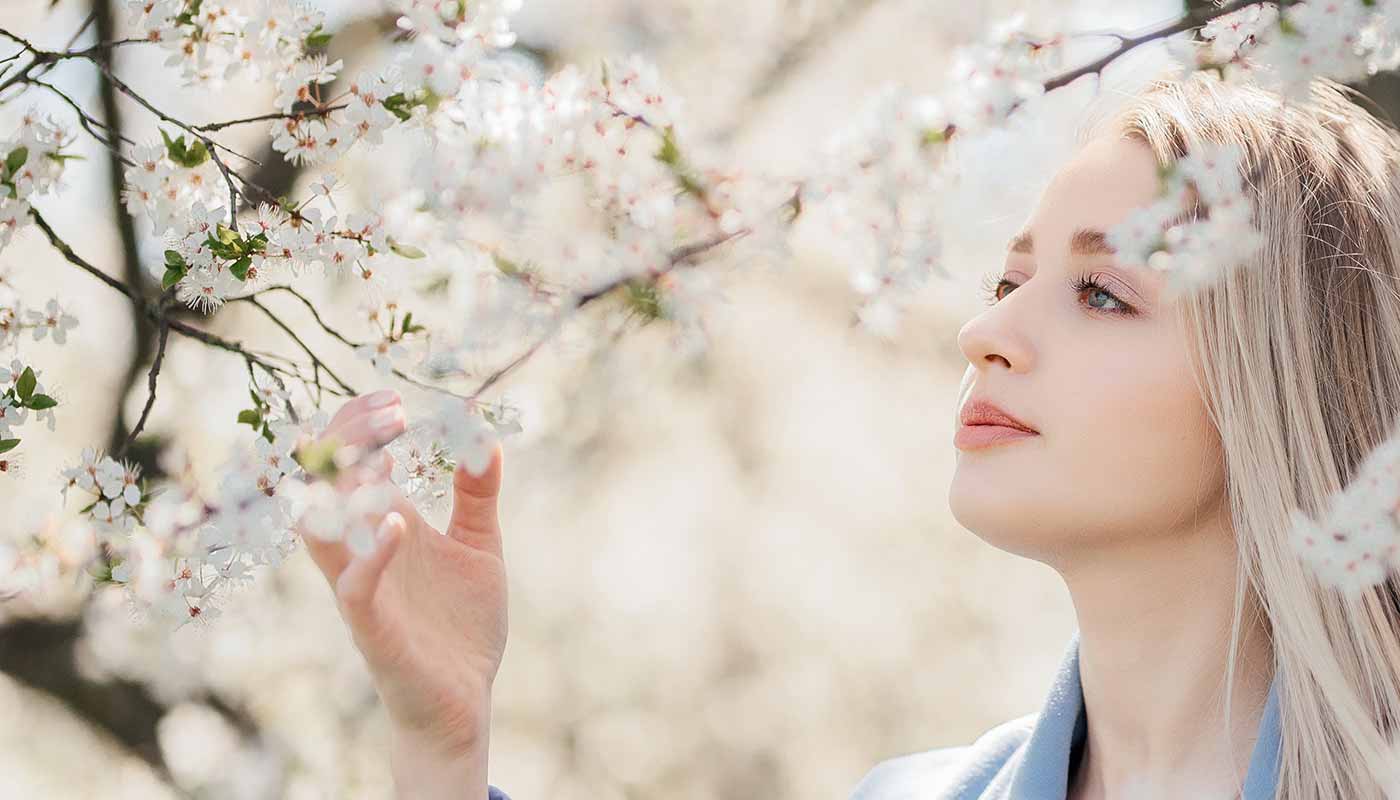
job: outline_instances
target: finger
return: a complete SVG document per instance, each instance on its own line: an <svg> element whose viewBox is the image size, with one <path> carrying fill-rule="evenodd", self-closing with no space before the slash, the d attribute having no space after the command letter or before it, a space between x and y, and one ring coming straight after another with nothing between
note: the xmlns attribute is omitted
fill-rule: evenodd
<svg viewBox="0 0 1400 800"><path fill-rule="evenodd" d="M322 573L333 590L354 556L342 540L323 540L299 527L299 532L310 557Z"/></svg>
<svg viewBox="0 0 1400 800"><path fill-rule="evenodd" d="M387 444L405 431L407 426L406 418L402 406L396 404L357 416L347 421L336 431L331 434L343 447L352 448L362 451L372 450ZM367 454L362 452L358 454L347 454L353 461ZM368 463L377 463L377 457L370 456Z"/></svg>
<svg viewBox="0 0 1400 800"><path fill-rule="evenodd" d="M383 390L366 395L361 395L351 399L340 407L327 425L322 435L325 436L338 431L348 423L368 413L395 406L401 405L401 397L395 390Z"/></svg>
<svg viewBox="0 0 1400 800"><path fill-rule="evenodd" d="M498 514L498 500L503 470L503 448L497 441L494 445L490 461L482 475L473 475L465 464L459 463L454 473L454 504L447 534L456 540L502 557L502 550Z"/></svg>
<svg viewBox="0 0 1400 800"><path fill-rule="evenodd" d="M337 599L347 620L355 631L374 636L380 622L376 615L373 601L386 568L393 558L405 533L406 523L401 515L390 512L379 525L374 549L362 556L352 559L336 582Z"/></svg>

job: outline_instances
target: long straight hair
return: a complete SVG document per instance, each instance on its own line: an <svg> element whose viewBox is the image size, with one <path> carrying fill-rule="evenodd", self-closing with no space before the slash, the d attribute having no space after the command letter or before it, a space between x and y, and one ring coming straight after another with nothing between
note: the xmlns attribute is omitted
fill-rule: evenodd
<svg viewBox="0 0 1400 800"><path fill-rule="evenodd" d="M1204 144L1239 146L1243 151L1241 170L1264 243L1254 259L1179 297L1201 389L1224 452L1228 499L1239 557L1225 698L1232 696L1244 610L1262 614L1272 645L1281 730L1278 798L1286 800L1382 800L1400 787L1387 785L1400 718L1400 583L1392 570L1382 584L1351 593L1321 582L1290 543L1290 511L1321 517L1373 448L1395 435L1400 414L1400 136L1354 101L1355 92L1327 79L1314 79L1306 101L1289 101L1258 87L1228 83L1208 72L1151 81L1112 114L1102 115L1081 131L1081 140L1109 129L1146 144L1163 168Z"/></svg>

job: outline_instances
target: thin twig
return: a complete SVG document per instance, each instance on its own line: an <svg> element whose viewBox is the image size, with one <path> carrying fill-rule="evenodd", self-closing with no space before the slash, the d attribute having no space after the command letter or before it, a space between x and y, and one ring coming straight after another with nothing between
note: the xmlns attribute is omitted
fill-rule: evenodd
<svg viewBox="0 0 1400 800"><path fill-rule="evenodd" d="M213 132L237 125L261 121L269 121L283 119L300 119L310 116L321 116L337 110L347 108L349 104L341 104L303 111L289 112L274 112L250 117L191 126L194 131Z"/></svg>
<svg viewBox="0 0 1400 800"><path fill-rule="evenodd" d="M288 293L295 297L308 309L314 320L322 330L344 344L353 348L362 346L363 343L352 341L335 329L331 327L323 320L315 306L310 299L293 287L285 285L272 285L259 290L249 297L279 291ZM247 298L235 298L239 301Z"/></svg>
<svg viewBox="0 0 1400 800"><path fill-rule="evenodd" d="M294 330L254 296L251 295L234 299L229 302L246 302L257 308L285 333L307 354L316 370L323 370L345 391L352 395L359 394L356 390L339 377L329 366L325 364ZM314 380L319 390L321 384L317 374Z"/></svg>
<svg viewBox="0 0 1400 800"><path fill-rule="evenodd" d="M96 130L94 126L100 126L107 129L105 124L89 115L71 98L52 84L39 80L31 80L31 84L48 90L60 98L77 113L80 125L96 140L108 150L126 166L135 166L135 162L124 155L111 139L112 134L109 127L109 134L104 134ZM131 140L124 136L120 136L121 141L132 144Z"/></svg>
<svg viewBox="0 0 1400 800"><path fill-rule="evenodd" d="M169 333L171 328L169 324L162 322L159 327L158 348L148 376L148 397L141 414L122 447L122 453L130 447L144 427L155 402L158 376L161 369Z"/></svg>

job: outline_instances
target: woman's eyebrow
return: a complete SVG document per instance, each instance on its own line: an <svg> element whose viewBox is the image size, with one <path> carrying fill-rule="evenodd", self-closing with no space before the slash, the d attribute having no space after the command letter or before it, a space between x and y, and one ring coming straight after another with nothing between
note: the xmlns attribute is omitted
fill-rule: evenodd
<svg viewBox="0 0 1400 800"><path fill-rule="evenodd" d="M1106 234L1102 230L1087 228L1076 229L1070 239L1070 253L1077 255L1112 255L1117 251L1108 243ZM1007 248L1008 253L1033 253L1033 237L1029 231L1024 231L1011 238Z"/></svg>

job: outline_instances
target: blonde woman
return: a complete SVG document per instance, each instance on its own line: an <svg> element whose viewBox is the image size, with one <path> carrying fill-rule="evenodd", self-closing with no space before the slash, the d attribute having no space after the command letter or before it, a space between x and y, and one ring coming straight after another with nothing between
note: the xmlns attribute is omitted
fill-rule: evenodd
<svg viewBox="0 0 1400 800"><path fill-rule="evenodd" d="M1324 800L1385 798L1391 739L1400 727L1400 598L1396 578L1355 595L1319 583L1290 544L1290 510L1319 515L1367 454L1396 432L1400 416L1400 142L1335 84L1317 80L1310 102L1283 104L1276 95L1199 75L1151 84L1118 113L1089 128L1075 156L1048 185L989 288L991 306L963 327L957 342L970 363L964 380L950 504L958 522L999 548L1047 563L1064 578L1079 622L1042 710L993 728L970 744L895 757L876 765L855 788L852 800L1073 800L1178 798ZM490 695L507 636L506 585L496 501L503 469L499 448L484 475L456 474L455 513L440 537L404 502L385 520L380 548L362 560L311 536L305 539L370 667L393 726L393 775L402 798L505 797L486 782ZM1207 144L1238 145L1264 246L1252 262L1184 295L1168 297L1165 274L1116 258L1103 233L1158 196L1158 169ZM399 434L405 423L395 395L382 393L349 402L329 430L344 441L375 446Z"/></svg>

